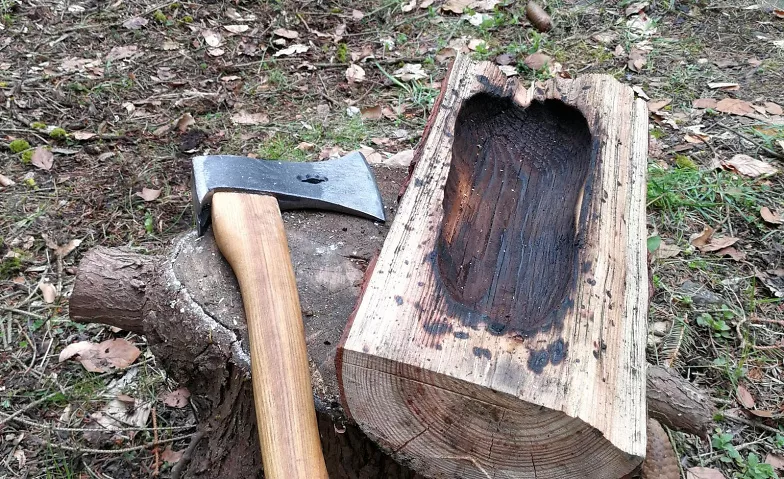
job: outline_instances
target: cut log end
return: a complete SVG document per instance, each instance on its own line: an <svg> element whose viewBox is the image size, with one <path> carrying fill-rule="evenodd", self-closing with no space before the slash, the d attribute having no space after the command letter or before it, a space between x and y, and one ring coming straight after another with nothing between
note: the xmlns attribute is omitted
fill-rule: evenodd
<svg viewBox="0 0 784 479"><path fill-rule="evenodd" d="M620 450L598 431L580 419L466 382L434 376L425 371L385 362L361 353L345 352L342 357L341 382L368 388L358 397L354 397L358 388L348 387L346 402L352 405L351 414L363 431L400 462L408 465L427 477L487 478L490 470L495 477L522 477L555 478L573 477L605 479L622 477L639 465L642 457Z"/></svg>

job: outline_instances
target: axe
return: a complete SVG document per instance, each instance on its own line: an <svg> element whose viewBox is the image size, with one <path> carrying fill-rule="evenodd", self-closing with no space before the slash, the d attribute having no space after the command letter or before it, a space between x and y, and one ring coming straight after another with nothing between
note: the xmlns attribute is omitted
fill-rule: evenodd
<svg viewBox="0 0 784 479"><path fill-rule="evenodd" d="M338 159L311 163L295 163L220 155L193 158L193 200L199 235L203 234L211 222L216 243L237 277L245 309L249 338L254 399L265 477L272 479L328 479L319 439L302 318L296 283L280 211L300 208L332 210L384 222L383 206L375 180L365 159L359 152Z"/></svg>

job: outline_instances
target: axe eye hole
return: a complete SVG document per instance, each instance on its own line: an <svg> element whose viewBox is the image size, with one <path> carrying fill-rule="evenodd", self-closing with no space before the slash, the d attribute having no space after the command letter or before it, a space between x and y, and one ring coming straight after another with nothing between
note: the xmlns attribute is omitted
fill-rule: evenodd
<svg viewBox="0 0 784 479"><path fill-rule="evenodd" d="M326 176L308 174L306 175L298 175L297 178L299 181L312 184L318 184L329 180Z"/></svg>

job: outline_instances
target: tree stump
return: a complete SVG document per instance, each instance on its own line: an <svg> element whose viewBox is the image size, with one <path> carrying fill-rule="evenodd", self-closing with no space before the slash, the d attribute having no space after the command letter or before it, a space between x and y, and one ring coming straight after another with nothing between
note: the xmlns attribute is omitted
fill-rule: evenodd
<svg viewBox="0 0 784 479"><path fill-rule="evenodd" d="M648 296L645 217L647 146L647 107L628 87L605 75L589 75L570 80L555 78L528 90L490 63L477 63L458 55L447 77L414 160L417 164L386 241L338 353L339 384L348 413L370 437L426 475L447 478L619 478L640 465L646 451L645 356Z"/></svg>

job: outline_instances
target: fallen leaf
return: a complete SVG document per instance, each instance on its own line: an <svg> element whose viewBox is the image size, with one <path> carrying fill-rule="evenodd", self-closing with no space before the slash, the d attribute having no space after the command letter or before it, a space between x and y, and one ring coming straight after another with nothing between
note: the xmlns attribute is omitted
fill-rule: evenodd
<svg viewBox="0 0 784 479"><path fill-rule="evenodd" d="M435 58L436 62L440 64L444 63L448 59L456 57L457 51L453 48L448 47L443 49L436 53Z"/></svg>
<svg viewBox="0 0 784 479"><path fill-rule="evenodd" d="M771 211L768 207L761 207L760 214L763 220L768 223L778 225L784 224L784 219L776 212Z"/></svg>
<svg viewBox="0 0 784 479"><path fill-rule="evenodd" d="M502 65L498 67L507 77L515 76L519 74L516 67L511 65Z"/></svg>
<svg viewBox="0 0 784 479"><path fill-rule="evenodd" d="M211 47L217 47L224 41L221 34L210 29L201 30L201 34L204 39L206 44Z"/></svg>
<svg viewBox="0 0 784 479"><path fill-rule="evenodd" d="M127 20L122 24L124 28L131 30L136 30L140 29L148 24L148 20L143 17L134 17Z"/></svg>
<svg viewBox="0 0 784 479"><path fill-rule="evenodd" d="M603 32L595 34L590 38L595 41L604 45L608 45L618 40L618 35L614 32Z"/></svg>
<svg viewBox="0 0 784 479"><path fill-rule="evenodd" d="M728 237L714 237L713 235L715 231L712 227L706 225L703 230L699 233L692 234L689 239L689 242L700 250L705 252L716 251L730 246L734 244L738 241L738 238Z"/></svg>
<svg viewBox="0 0 784 479"><path fill-rule="evenodd" d="M412 161L414 156L415 150L411 149L407 149L399 152L383 161L383 164L391 167L406 168L410 165Z"/></svg>
<svg viewBox="0 0 784 479"><path fill-rule="evenodd" d="M403 13L407 13L413 10L416 6L417 0L411 0L410 2L402 4L401 9Z"/></svg>
<svg viewBox="0 0 784 479"><path fill-rule="evenodd" d="M82 341L68 345L59 355L59 362L62 362L75 356L79 356L79 360L87 371L101 373L109 371L113 369L124 369L131 365L138 357L142 352L126 339L117 338L104 341L98 344L87 341Z"/></svg>
<svg viewBox="0 0 784 479"><path fill-rule="evenodd" d="M721 164L724 168L732 170L742 175L754 178L755 177L771 175L777 173L778 170L770 164L747 155L743 154L734 155L729 161L722 161Z"/></svg>
<svg viewBox="0 0 784 479"><path fill-rule="evenodd" d="M719 256L728 256L732 259L736 261L742 261L746 259L746 252L739 251L735 248L730 246L718 250L714 253Z"/></svg>
<svg viewBox="0 0 784 479"><path fill-rule="evenodd" d="M249 13L246 12L244 15L240 15L235 8L227 7L225 12L227 17L233 21L242 22L254 22L257 18L255 14Z"/></svg>
<svg viewBox="0 0 784 479"><path fill-rule="evenodd" d="M668 99L652 100L647 102L648 107L649 111L654 112L660 110L671 103L673 99L667 98Z"/></svg>
<svg viewBox="0 0 784 479"><path fill-rule="evenodd" d="M748 412L755 416L763 418L773 418L776 413L775 411L765 410L754 409L750 409L746 412Z"/></svg>
<svg viewBox="0 0 784 479"><path fill-rule="evenodd" d="M287 48L280 50L273 55L274 57L285 56L290 56L295 54L307 52L309 50L308 46L301 44L294 44Z"/></svg>
<svg viewBox="0 0 784 479"><path fill-rule="evenodd" d="M497 55L494 60L497 65L504 66L509 65L514 62L514 58L512 55L504 53L504 54Z"/></svg>
<svg viewBox="0 0 784 479"><path fill-rule="evenodd" d="M37 285L42 294L45 303L50 304L54 302L56 298L57 294L57 288L52 284L48 282L44 282L43 280Z"/></svg>
<svg viewBox="0 0 784 479"><path fill-rule="evenodd" d="M719 101L716 105L715 109L721 112L738 115L745 115L753 112L754 110L751 103L742 100L731 98L726 98Z"/></svg>
<svg viewBox="0 0 784 479"><path fill-rule="evenodd" d="M784 470L784 457L774 454L768 453L766 457L764 462L770 465L775 469Z"/></svg>
<svg viewBox="0 0 784 479"><path fill-rule="evenodd" d="M20 468L24 468L26 464L26 457L24 451L20 447L13 452L13 457L17 460L19 469Z"/></svg>
<svg viewBox="0 0 784 479"><path fill-rule="evenodd" d="M617 58L621 58L622 57L626 54L625 50L622 45L618 44L615 48L613 52L613 56Z"/></svg>
<svg viewBox="0 0 784 479"><path fill-rule="evenodd" d="M725 91L735 91L739 90L740 86L736 83L726 82L712 82L707 84L710 89L719 89Z"/></svg>
<svg viewBox="0 0 784 479"><path fill-rule="evenodd" d="M633 91L641 98L646 101L650 100L650 98L644 90L640 86L636 85L632 87Z"/></svg>
<svg viewBox="0 0 784 479"><path fill-rule="evenodd" d="M97 134L89 132L83 131L77 131L72 134L72 135L74 139L79 140L88 140L96 136L97 136Z"/></svg>
<svg viewBox="0 0 784 479"><path fill-rule="evenodd" d="M207 51L210 56L217 57L222 56L225 52L225 50L221 48L212 48Z"/></svg>
<svg viewBox="0 0 784 479"><path fill-rule="evenodd" d="M135 196L142 198L144 201L148 202L153 201L159 197L161 193L161 189L151 189L144 187L141 191L136 193Z"/></svg>
<svg viewBox="0 0 784 479"><path fill-rule="evenodd" d="M684 139L687 143L696 144L706 143L710 139L709 135L701 134L685 134Z"/></svg>
<svg viewBox="0 0 784 479"><path fill-rule="evenodd" d="M64 258L78 247L82 243L82 239L73 239L61 246L57 246L54 250L55 250L55 255L60 258Z"/></svg>
<svg viewBox="0 0 784 479"><path fill-rule="evenodd" d="M631 52L630 50L627 66L630 70L639 73L642 69L647 63L646 52L640 49L632 47Z"/></svg>
<svg viewBox="0 0 784 479"><path fill-rule="evenodd" d="M167 40L163 42L162 47L163 50L168 51L176 50L180 48L180 44L176 42L169 40Z"/></svg>
<svg viewBox="0 0 784 479"><path fill-rule="evenodd" d="M124 59L129 58L137 54L139 48L135 45L128 45L126 46L116 46L110 50L106 57L106 61L115 61Z"/></svg>
<svg viewBox="0 0 784 479"><path fill-rule="evenodd" d="M546 67L552 62L552 58L546 54L540 53L534 53L525 58L524 64L531 69L536 71L541 70Z"/></svg>
<svg viewBox="0 0 784 479"><path fill-rule="evenodd" d="M668 244L663 242L652 254L653 260L660 259L665 259L675 257L679 255L683 251L676 245L672 244Z"/></svg>
<svg viewBox="0 0 784 479"><path fill-rule="evenodd" d="M497 5L501 3L501 0L473 0L469 5L470 9L481 11L493 11ZM427 7L422 7L420 4L420 8L425 8ZM429 3L433 3L432 1Z"/></svg>
<svg viewBox="0 0 784 479"><path fill-rule="evenodd" d="M346 112L349 117L353 117L359 114L360 114L360 110L358 107L354 106L351 106L347 107Z"/></svg>
<svg viewBox="0 0 784 479"><path fill-rule="evenodd" d="M716 469L704 467L691 467L686 471L687 475L687 479L726 479L726 478L721 471Z"/></svg>
<svg viewBox="0 0 784 479"><path fill-rule="evenodd" d="M486 43L484 40L475 38L470 40L467 44L467 48L472 51L475 51L480 48L485 48L486 50Z"/></svg>
<svg viewBox="0 0 784 479"><path fill-rule="evenodd" d="M41 169L46 170L50 170L53 165L53 159L54 157L52 152L44 147L36 147L32 154L31 160L31 164Z"/></svg>
<svg viewBox="0 0 784 479"><path fill-rule="evenodd" d="M784 8L773 8L771 12L772 15L778 18L783 19L784 19Z"/></svg>
<svg viewBox="0 0 784 479"><path fill-rule="evenodd" d="M645 8L649 6L649 2L636 2L638 3L633 3L626 7L625 14L627 17L642 12Z"/></svg>
<svg viewBox="0 0 784 479"><path fill-rule="evenodd" d="M249 113L245 111L241 111L232 115L231 119L234 124L245 125L264 125L269 124L270 120L267 114L263 113Z"/></svg>
<svg viewBox="0 0 784 479"><path fill-rule="evenodd" d="M784 114L784 109L782 109L782 107L775 103L771 102L765 102L764 104L766 109L769 114L774 115L780 115Z"/></svg>
<svg viewBox="0 0 784 479"><path fill-rule="evenodd" d="M365 72L363 68L358 65L352 63L347 69L345 73L346 78L349 83L361 83L365 78Z"/></svg>
<svg viewBox="0 0 784 479"><path fill-rule="evenodd" d="M707 252L717 252L725 249L739 241L739 238L731 237L712 237L709 243L703 246L699 247L700 251Z"/></svg>
<svg viewBox="0 0 784 479"><path fill-rule="evenodd" d="M352 18L355 20L362 20L364 17L365 16L363 12L359 10L355 9L353 9L352 12Z"/></svg>
<svg viewBox="0 0 784 479"><path fill-rule="evenodd" d="M442 11L446 11L458 14L462 14L467 6L473 1L471 0L447 0L441 7Z"/></svg>
<svg viewBox="0 0 784 479"><path fill-rule="evenodd" d="M6 187L13 186L16 184L14 181L7 177L1 174L0 175L0 186Z"/></svg>
<svg viewBox="0 0 784 479"><path fill-rule="evenodd" d="M171 449L171 445L168 445L160 455L161 459L166 462L172 464L179 462L183 455L186 450L174 451Z"/></svg>
<svg viewBox="0 0 784 479"><path fill-rule="evenodd" d="M411 64L405 63L401 68L393 72L393 76L394 76L404 81L411 81L423 79L428 77L427 73L423 69L421 64Z"/></svg>
<svg viewBox="0 0 784 479"><path fill-rule="evenodd" d="M274 29L273 34L280 37L288 39L295 39L299 37L299 33L297 31L285 29L283 28L279 28L275 30Z"/></svg>
<svg viewBox="0 0 784 479"><path fill-rule="evenodd" d="M249 30L250 27L247 25L236 24L238 25L224 25L223 28L229 32L232 33L236 34L240 34L245 32Z"/></svg>
<svg viewBox="0 0 784 479"><path fill-rule="evenodd" d="M187 388L182 387L177 389L166 394L162 399L165 404L171 407L178 408L182 408L188 405L188 399L191 394Z"/></svg>
<svg viewBox="0 0 784 479"><path fill-rule="evenodd" d="M376 120L380 120L383 116L382 107L378 105L377 106L367 107L361 109L361 116L363 119Z"/></svg>
<svg viewBox="0 0 784 479"><path fill-rule="evenodd" d="M330 158L339 157L345 154L345 151L339 147L335 146L336 147L327 147L322 149L318 157L320 161Z"/></svg>
<svg viewBox="0 0 784 479"><path fill-rule="evenodd" d="M117 394L116 399L122 402L129 404L135 404L136 400L133 398L127 395L123 394Z"/></svg>
<svg viewBox="0 0 784 479"><path fill-rule="evenodd" d="M184 133L191 125L195 124L195 120L190 113L186 112L178 119L176 123L176 127L180 133Z"/></svg>
<svg viewBox="0 0 784 479"><path fill-rule="evenodd" d="M718 101L712 98L700 98L702 99L697 99L693 101L693 108L706 109L708 108L713 109L717 108Z"/></svg>
<svg viewBox="0 0 784 479"><path fill-rule="evenodd" d="M312 150L315 146L315 144L302 141L294 148L301 151L308 151Z"/></svg>

